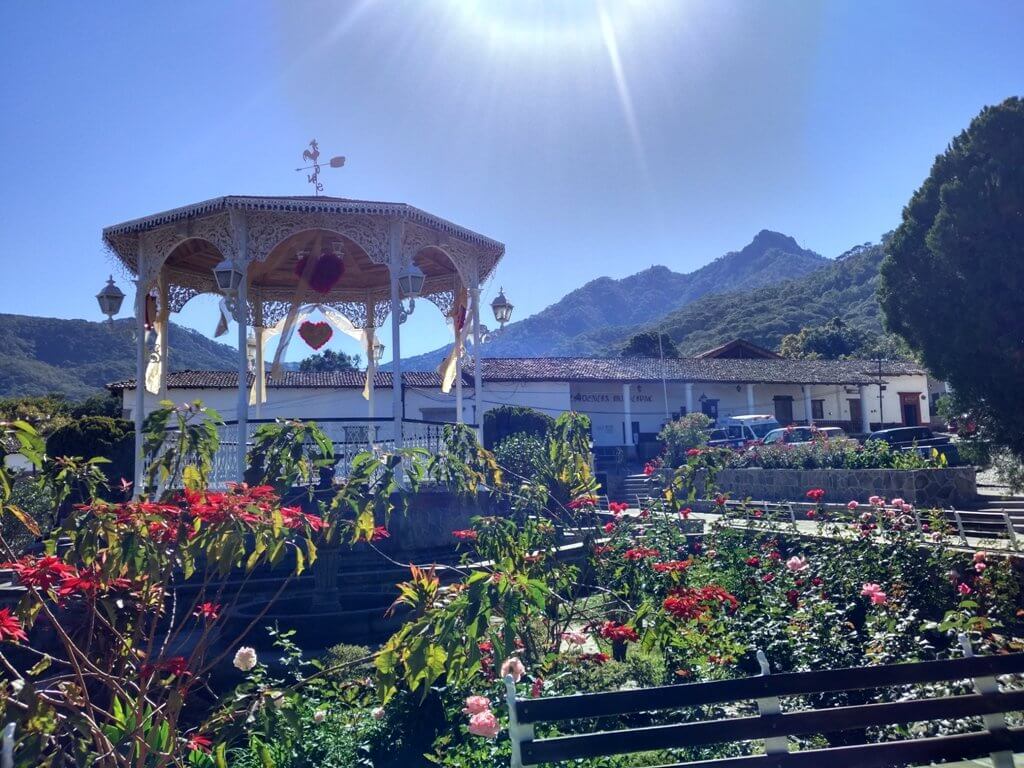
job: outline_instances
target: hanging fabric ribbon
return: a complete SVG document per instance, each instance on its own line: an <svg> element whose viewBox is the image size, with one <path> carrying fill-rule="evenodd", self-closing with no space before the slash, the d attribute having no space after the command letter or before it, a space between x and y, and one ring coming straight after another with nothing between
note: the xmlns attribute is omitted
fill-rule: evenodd
<svg viewBox="0 0 1024 768"><path fill-rule="evenodd" d="M365 329L365 348L367 357L366 378L364 383L363 394L364 399L370 401L370 391L371 383L375 377L377 367L377 363L374 354L374 337L375 329L372 325Z"/></svg>
<svg viewBox="0 0 1024 768"><path fill-rule="evenodd" d="M147 331L155 331L155 337L144 375L146 392L156 395L163 395L162 386L165 380L163 370L165 363L163 356L164 342L167 332L167 313L163 308L158 308L156 297L150 294L146 296L145 319L144 327Z"/></svg>
<svg viewBox="0 0 1024 768"><path fill-rule="evenodd" d="M214 334L215 338L222 336L228 331L229 324L232 318L227 304L226 299L222 298L219 303L219 316L217 325Z"/></svg>
<svg viewBox="0 0 1024 768"><path fill-rule="evenodd" d="M266 349L269 343L276 337L281 335L285 325L286 319L283 319L271 328L263 328L259 336L261 340L262 349L257 359L262 363L266 358ZM257 370L253 380L253 384L250 389L249 402L250 405L263 404L267 403L266 372L263 372L263 386L257 388L257 384L260 382L259 375L259 371Z"/></svg>
<svg viewBox="0 0 1024 768"><path fill-rule="evenodd" d="M466 332L468 325L467 320L470 308L468 294L465 288L460 286L457 292L454 305L449 315L452 321L454 333L454 342L451 349L446 357L436 370L441 378L441 392L449 393L455 380L457 369L457 361L461 355L464 347Z"/></svg>

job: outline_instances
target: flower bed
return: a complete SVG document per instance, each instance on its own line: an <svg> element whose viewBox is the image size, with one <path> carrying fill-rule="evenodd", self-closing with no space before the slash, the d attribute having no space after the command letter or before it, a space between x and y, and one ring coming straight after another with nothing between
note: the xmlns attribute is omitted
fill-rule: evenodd
<svg viewBox="0 0 1024 768"><path fill-rule="evenodd" d="M821 488L827 490L829 498L867 500L865 494L874 493L890 498L899 497L920 507L962 505L973 503L977 496L975 467L940 468L908 470L890 469L788 469L732 468L720 470L717 477L717 485L728 490L733 497L775 501L804 501L807 488Z"/></svg>

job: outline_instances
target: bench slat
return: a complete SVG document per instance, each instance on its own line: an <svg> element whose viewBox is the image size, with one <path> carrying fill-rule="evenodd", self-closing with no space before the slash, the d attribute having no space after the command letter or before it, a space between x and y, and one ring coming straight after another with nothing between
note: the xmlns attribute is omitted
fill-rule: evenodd
<svg viewBox="0 0 1024 768"><path fill-rule="evenodd" d="M519 722L524 724L613 715L750 700L759 698L861 689L971 678L1024 672L1024 653L908 663L871 667L789 673L641 689L534 699L515 701Z"/></svg>
<svg viewBox="0 0 1024 768"><path fill-rule="evenodd" d="M701 746L718 743L758 740L770 737L835 732L874 726L925 721L1024 710L1024 690L993 694L976 694L808 710L785 714L744 717L557 737L526 742L521 745L524 764L532 764L638 752L656 749Z"/></svg>
<svg viewBox="0 0 1024 768"><path fill-rule="evenodd" d="M978 758L999 751L1024 752L1024 729L1015 728L1001 734L983 732L811 750L773 756L765 755L697 761L662 765L656 768L822 768L888 768L894 764L922 764L937 760L962 760Z"/></svg>

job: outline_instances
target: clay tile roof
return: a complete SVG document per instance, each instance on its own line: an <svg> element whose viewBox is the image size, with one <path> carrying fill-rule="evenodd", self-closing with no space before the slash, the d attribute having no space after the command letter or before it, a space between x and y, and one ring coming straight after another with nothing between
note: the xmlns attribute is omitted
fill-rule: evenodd
<svg viewBox="0 0 1024 768"><path fill-rule="evenodd" d="M835 384L853 385L877 383L880 372L883 378L901 375L925 375L924 369L913 363L883 360L880 371L878 362L867 360L826 360L695 358L666 359L663 366L658 358L484 358L482 375L485 381L516 382L566 381L573 382L657 382L664 376L668 381L704 383ZM363 388L366 373L355 371L306 373L287 370L280 380L268 380L267 388ZM236 388L237 373L220 371L182 371L168 374L168 387L174 389ZM431 388L440 387L440 377L433 371L403 372L403 383L408 387ZM375 387L391 388L392 372L383 371L375 375ZM133 389L136 383L131 379L108 384L110 390ZM464 382L472 386L473 371L469 367L464 372Z"/></svg>

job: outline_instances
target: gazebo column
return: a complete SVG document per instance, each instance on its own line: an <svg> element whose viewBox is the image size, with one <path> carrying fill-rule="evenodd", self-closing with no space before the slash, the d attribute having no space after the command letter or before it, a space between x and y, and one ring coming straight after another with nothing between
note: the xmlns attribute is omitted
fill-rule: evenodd
<svg viewBox="0 0 1024 768"><path fill-rule="evenodd" d="M477 438L483 444L483 411L482 370L483 364L480 319L479 314L480 292L478 281L474 278L474 284L470 291L472 308L472 315L474 342L474 391L475 409L474 418L477 425Z"/></svg>
<svg viewBox="0 0 1024 768"><path fill-rule="evenodd" d="M462 380L463 374L461 350L456 359L456 373L455 390L456 412L456 424L464 424L463 399L463 384Z"/></svg>
<svg viewBox="0 0 1024 768"><path fill-rule="evenodd" d="M167 399L168 395L167 388L167 379L169 364L169 317L170 313L169 302L169 287L163 268L158 275L158 319L160 323L159 346L157 352L160 360L159 395L160 399Z"/></svg>
<svg viewBox="0 0 1024 768"><path fill-rule="evenodd" d="M248 415L248 384L247 380L249 371L247 349L248 337L247 330L248 326L247 285L249 275L245 274L238 289L236 311L236 319L238 327L238 346L239 350L238 369L238 385L236 411L237 433L237 462L236 473L238 482L243 482L246 466L247 429ZM243 272L247 272L247 263L242 261Z"/></svg>
<svg viewBox="0 0 1024 768"><path fill-rule="evenodd" d="M146 333L145 327L146 287L143 282L145 256L144 235L140 235L137 256L137 272L135 300L136 340L136 375L135 398L133 413L135 445L134 480L134 495L137 499L142 493L144 461L143 450L143 427L145 403Z"/></svg>
<svg viewBox="0 0 1024 768"><path fill-rule="evenodd" d="M263 342L264 322L262 297L257 293L254 297L254 324L253 329L255 346L253 363L255 404L255 418L262 419L262 405L265 398L265 368Z"/></svg>
<svg viewBox="0 0 1024 768"><path fill-rule="evenodd" d="M375 314L375 302L369 301L366 305L367 324L365 328L366 338L367 368L366 373L367 409L368 423L367 427L368 443L371 451L374 447L376 437L374 420L375 416L375 387L376 361L374 357L374 346L376 337Z"/></svg>
<svg viewBox="0 0 1024 768"><path fill-rule="evenodd" d="M390 228L389 239L389 266L393 362L392 367L393 382L392 387L393 400L394 442L396 448L401 448L403 443L402 426L402 373L400 343L400 316L402 312L398 278L402 263L402 245L403 225L401 221L393 221Z"/></svg>

